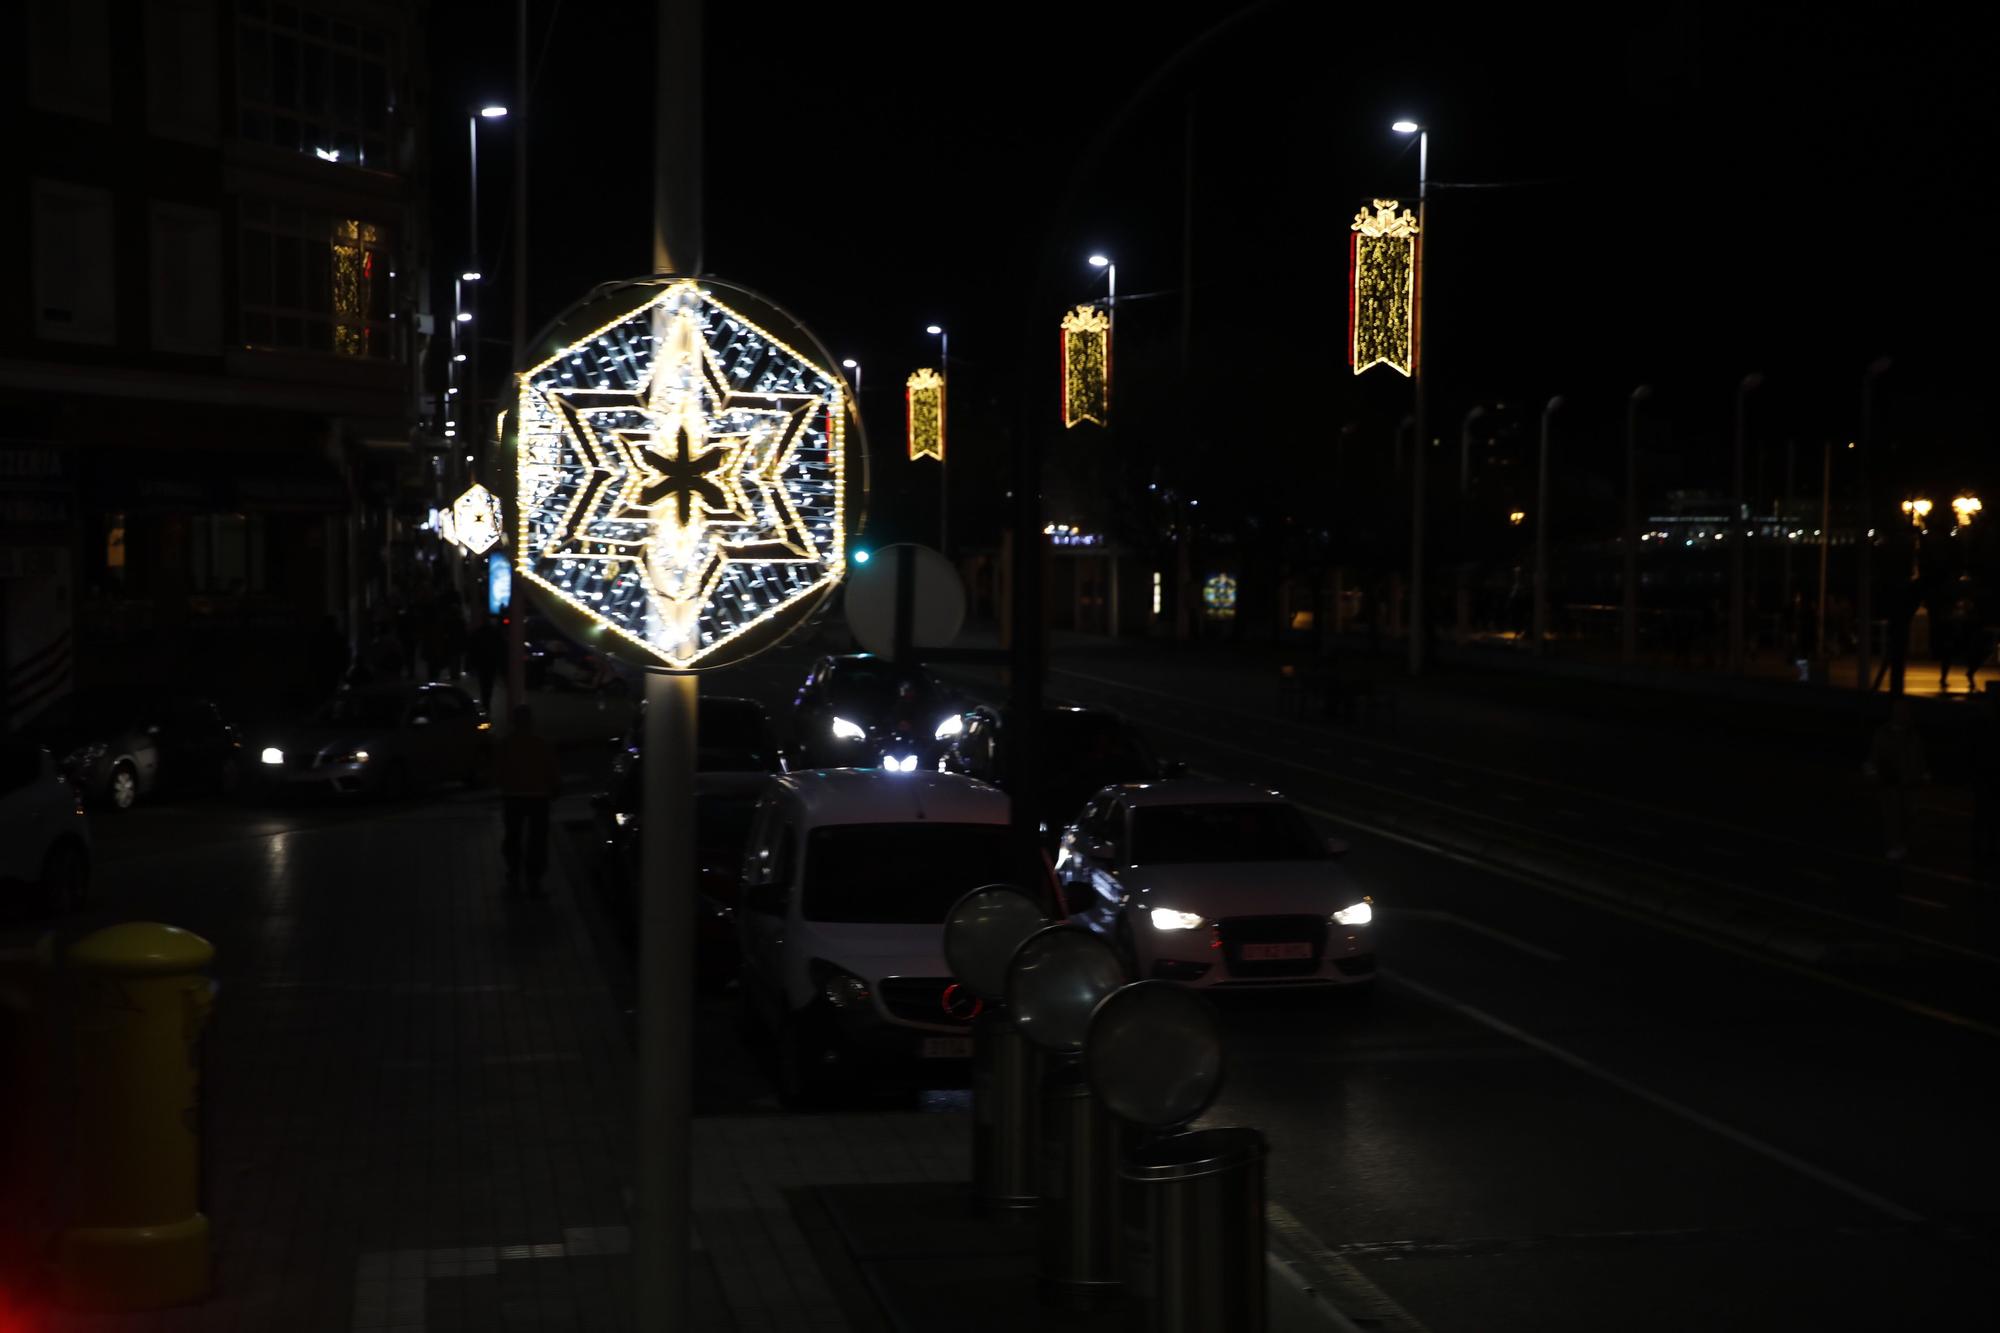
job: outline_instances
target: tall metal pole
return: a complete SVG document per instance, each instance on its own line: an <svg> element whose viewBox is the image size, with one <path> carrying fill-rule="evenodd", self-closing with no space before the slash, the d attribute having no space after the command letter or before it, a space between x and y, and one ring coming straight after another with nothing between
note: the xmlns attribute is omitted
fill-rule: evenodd
<svg viewBox="0 0 2000 1333"><path fill-rule="evenodd" d="M1745 528L1745 444L1748 395L1763 383L1763 374L1753 372L1742 377L1735 396L1731 494L1729 520L1730 580L1727 656L1729 672L1740 675L1745 665L1745 548L1749 540Z"/></svg>
<svg viewBox="0 0 2000 1333"><path fill-rule="evenodd" d="M1551 426L1553 415L1565 405L1564 398L1557 394L1548 400L1542 413L1538 459L1533 566L1533 602L1531 616L1532 652L1538 655L1544 652L1548 627L1547 560L1550 499L1549 473Z"/></svg>
<svg viewBox="0 0 2000 1333"><path fill-rule="evenodd" d="M1413 352L1412 356L1413 414L1411 583L1409 600L1408 663L1410 674L1417 675L1423 670L1425 645L1424 556L1425 482L1428 452L1423 335L1424 258L1430 245L1426 210L1428 129L1419 129L1419 183L1418 222L1412 293Z"/></svg>
<svg viewBox="0 0 2000 1333"><path fill-rule="evenodd" d="M1457 570L1455 602L1455 640L1462 645L1470 638L1470 583L1471 565L1469 540L1470 524L1469 505L1470 461L1474 423L1488 412L1485 404L1476 404L1464 414L1461 423L1461 445L1457 493L1457 538L1460 548Z"/></svg>
<svg viewBox="0 0 2000 1333"><path fill-rule="evenodd" d="M688 927L695 903L694 784L698 691L696 675L657 671L646 674L640 932L637 977L639 991L637 1165L633 1274L637 1330L682 1329L689 1324L690 1194L689 1148L692 1069L692 939ZM701 54L703 17L701 0L659 0L657 20L654 266L656 273L698 274L702 268Z"/></svg>
<svg viewBox="0 0 2000 1333"><path fill-rule="evenodd" d="M1818 566L1818 591L1815 636L1815 657L1823 662L1826 650L1826 618L1828 579L1828 549L1830 538L1830 512L1831 440L1823 443L1822 484L1822 502L1820 512Z"/></svg>
<svg viewBox="0 0 2000 1333"><path fill-rule="evenodd" d="M516 0L515 89L513 111L515 116L512 221L512 365L517 371L528 364L527 302L528 240L527 182L529 114L528 95L528 0ZM507 696L511 707L526 702L525 663L525 630L526 600L519 594L524 581L519 578L518 565L525 553L514 551L516 565L507 617Z"/></svg>
<svg viewBox="0 0 2000 1333"><path fill-rule="evenodd" d="M1621 663L1627 666L1634 664L1637 656L1638 546L1638 430L1641 404L1652 396L1651 385L1642 384L1634 388L1628 400L1625 447L1625 483L1623 525L1624 558L1620 650Z"/></svg>
<svg viewBox="0 0 2000 1333"><path fill-rule="evenodd" d="M1856 538L1859 550L1856 607L1857 633L1857 689L1864 693L1872 691L1872 548L1874 539L1872 533L1876 512L1873 489L1873 469L1872 448L1875 380L1890 368L1891 358L1879 357L1865 371L1862 385L1858 475L1859 513Z"/></svg>
<svg viewBox="0 0 2000 1333"><path fill-rule="evenodd" d="M1792 638L1785 648L1787 662L1793 661L1793 651L1799 647L1798 629L1793 609L1795 603L1793 577L1793 539L1790 525L1795 484L1796 440L1788 438L1786 442L1783 495L1780 505L1781 527L1781 573L1782 599L1785 610L1784 623L1791 626Z"/></svg>

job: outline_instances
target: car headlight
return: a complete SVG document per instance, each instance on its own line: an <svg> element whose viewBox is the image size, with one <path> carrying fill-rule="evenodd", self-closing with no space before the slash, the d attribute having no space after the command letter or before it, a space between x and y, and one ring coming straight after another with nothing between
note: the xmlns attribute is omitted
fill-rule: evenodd
<svg viewBox="0 0 2000 1333"><path fill-rule="evenodd" d="M339 757L338 762L345 763L357 763L364 764L370 761L370 753L364 749L354 749L343 754Z"/></svg>
<svg viewBox="0 0 2000 1333"><path fill-rule="evenodd" d="M837 716L832 719L831 730L834 739L861 740L866 739L866 732L860 725Z"/></svg>
<svg viewBox="0 0 2000 1333"><path fill-rule="evenodd" d="M867 1005L871 998L871 990L865 980L824 960L814 960L811 970L824 998L838 1009L856 1008Z"/></svg>
<svg viewBox="0 0 2000 1333"><path fill-rule="evenodd" d="M956 713L939 722L934 732L934 739L942 740L962 734L964 729L962 717Z"/></svg>
<svg viewBox="0 0 2000 1333"><path fill-rule="evenodd" d="M912 754L899 757L894 755L884 754L881 759L881 766L884 771L909 773L914 772L917 766L917 756Z"/></svg>
<svg viewBox="0 0 2000 1333"><path fill-rule="evenodd" d="M1196 929L1205 924L1204 918L1197 914L1164 908L1156 908L1151 911L1150 917L1153 928L1164 931Z"/></svg>
<svg viewBox="0 0 2000 1333"><path fill-rule="evenodd" d="M284 752L276 747L264 747L261 752L261 762L267 765L282 765L284 761Z"/></svg>
<svg viewBox="0 0 2000 1333"><path fill-rule="evenodd" d="M1333 913L1331 919L1335 924L1346 926L1362 926L1370 924L1372 920L1372 904L1370 899L1365 899Z"/></svg>

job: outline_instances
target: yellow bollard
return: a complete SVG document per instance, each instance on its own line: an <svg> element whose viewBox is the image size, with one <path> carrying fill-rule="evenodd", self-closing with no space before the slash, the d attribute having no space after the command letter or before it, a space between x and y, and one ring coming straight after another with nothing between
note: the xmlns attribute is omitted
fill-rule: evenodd
<svg viewBox="0 0 2000 1333"><path fill-rule="evenodd" d="M212 985L199 971L214 957L211 944L190 932L157 923L133 922L102 929L70 944L51 999L70 1019L56 1034L70 1049L53 1051L55 1083L69 1116L66 1160L56 1163L57 1236L53 1247L56 1295L65 1304L103 1309L151 1309L199 1300L210 1291L210 1227L200 1207L196 1043L212 1007Z"/></svg>

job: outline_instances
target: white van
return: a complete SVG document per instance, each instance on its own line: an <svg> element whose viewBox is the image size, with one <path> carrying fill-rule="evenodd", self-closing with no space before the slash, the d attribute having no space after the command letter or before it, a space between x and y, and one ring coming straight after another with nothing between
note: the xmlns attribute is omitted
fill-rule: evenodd
<svg viewBox="0 0 2000 1333"><path fill-rule="evenodd" d="M812 771L779 776L769 783L756 811L747 848L738 909L744 1000L753 1023L777 1038L780 1093L789 1103L811 1102L845 1084L962 1081L978 999L952 982L942 953L942 923L950 907L968 890L1007 882L1053 904L1054 882L1044 854L1012 837L1008 797L998 789L962 775L865 769Z"/></svg>

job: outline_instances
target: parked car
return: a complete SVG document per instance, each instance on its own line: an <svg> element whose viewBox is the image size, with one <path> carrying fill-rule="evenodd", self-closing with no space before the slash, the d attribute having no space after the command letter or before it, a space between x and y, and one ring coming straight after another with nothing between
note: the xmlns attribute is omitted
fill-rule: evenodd
<svg viewBox="0 0 2000 1333"><path fill-rule="evenodd" d="M1055 853L1063 828L1095 793L1108 785L1149 782L1185 773L1185 764L1159 759L1144 738L1120 714L1104 709L1055 702L1044 708L1038 739L1037 811L1047 852ZM944 767L1011 790L1005 713L997 707L981 704L965 712L944 754Z"/></svg>
<svg viewBox="0 0 2000 1333"><path fill-rule="evenodd" d="M342 794L373 792L394 796L418 787L449 780L476 783L485 769L489 725L477 701L460 688L449 684L398 682L345 689L297 725L271 731L257 747L257 781L265 791L315 789Z"/></svg>
<svg viewBox="0 0 2000 1333"><path fill-rule="evenodd" d="M959 721L961 703L956 695L921 666L902 665L866 652L823 656L814 664L795 698L792 714L795 741L803 767L894 767L901 772L935 768Z"/></svg>
<svg viewBox="0 0 2000 1333"><path fill-rule="evenodd" d="M0 740L0 916L55 915L79 910L87 903L92 850L82 799L60 771L49 751L38 744L18 739Z"/></svg>
<svg viewBox="0 0 2000 1333"><path fill-rule="evenodd" d="M1371 901L1343 884L1332 859L1339 844L1315 836L1302 811L1277 792L1249 785L1197 779L1180 779L1138 786L1113 786L1099 793L1063 833L1056 868L1073 919L1111 940L1138 977L1164 979L1198 987L1366 986L1374 981L1376 964Z"/></svg>
<svg viewBox="0 0 2000 1333"><path fill-rule="evenodd" d="M1006 794L962 775L873 769L800 772L772 778L760 799L744 858L738 921L743 960L743 998L751 1023L775 1036L780 1094L788 1103L814 1102L845 1086L867 1083L911 1084L964 1079L977 1000L955 984L942 954L942 924L950 907L967 891L996 882L1012 883L1054 906L1048 862L1012 835Z"/></svg>
<svg viewBox="0 0 2000 1333"><path fill-rule="evenodd" d="M49 706L16 733L19 738L50 750L59 770L89 803L117 811L128 810L157 787L162 769L157 720L132 696L109 692L85 692L68 695Z"/></svg>

